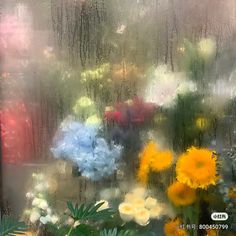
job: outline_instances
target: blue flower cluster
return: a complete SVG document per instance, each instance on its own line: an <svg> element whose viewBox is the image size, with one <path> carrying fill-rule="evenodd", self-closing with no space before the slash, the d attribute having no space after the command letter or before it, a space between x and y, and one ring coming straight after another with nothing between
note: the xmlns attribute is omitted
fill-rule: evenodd
<svg viewBox="0 0 236 236"><path fill-rule="evenodd" d="M122 153L122 146L113 144L109 145L105 139L98 136L99 127L94 125L86 125L82 123L69 119L63 122L56 136L55 142L51 150L55 158L66 159L71 161L78 166L80 171L82 175L92 180L96 181L108 176L112 175L117 168L117 162L120 158Z"/></svg>

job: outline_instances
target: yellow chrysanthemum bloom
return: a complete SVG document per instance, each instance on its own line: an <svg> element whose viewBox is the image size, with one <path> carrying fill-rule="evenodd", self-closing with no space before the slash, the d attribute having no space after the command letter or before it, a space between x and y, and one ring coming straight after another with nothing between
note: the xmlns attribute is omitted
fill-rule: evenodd
<svg viewBox="0 0 236 236"><path fill-rule="evenodd" d="M185 230L180 228L181 222L178 218L167 222L166 224L165 222L164 228L165 236L186 236L188 235L186 231Z"/></svg>
<svg viewBox="0 0 236 236"><path fill-rule="evenodd" d="M162 171L167 169L172 165L173 161L173 156L172 152L168 151L159 151L161 152L155 153L157 154L153 157L151 162L150 165L152 171L157 172Z"/></svg>
<svg viewBox="0 0 236 236"><path fill-rule="evenodd" d="M171 185L168 187L167 192L168 197L173 204L177 206L185 206L190 205L196 201L196 190L191 188L185 184L181 183L176 181Z"/></svg>
<svg viewBox="0 0 236 236"><path fill-rule="evenodd" d="M212 151L207 149L198 149L194 147L189 148L187 152L181 155L178 160L177 163L176 167L177 179L179 182L187 184L190 187L195 189L197 188L201 188L205 189L209 187L211 184L215 185L217 180L217 173L216 158Z"/></svg>
<svg viewBox="0 0 236 236"><path fill-rule="evenodd" d="M137 175L139 181L142 183L146 184L148 180L148 175L150 167L150 163L152 159L157 153L157 146L155 142L151 141L144 147L144 148L142 152L140 154L140 163Z"/></svg>

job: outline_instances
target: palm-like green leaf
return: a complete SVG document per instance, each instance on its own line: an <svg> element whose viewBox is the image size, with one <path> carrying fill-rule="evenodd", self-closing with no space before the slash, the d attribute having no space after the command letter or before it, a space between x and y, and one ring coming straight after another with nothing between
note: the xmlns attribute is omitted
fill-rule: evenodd
<svg viewBox="0 0 236 236"><path fill-rule="evenodd" d="M104 202L99 203L95 205L93 204L89 204L87 205L83 204L79 206L78 204L73 205L71 202L68 202L67 205L69 210L70 210L72 218L75 220L96 220L94 221L102 220L106 220L110 219L114 215L114 211L110 208L105 209L97 211L104 203Z"/></svg>
<svg viewBox="0 0 236 236"><path fill-rule="evenodd" d="M111 230L104 229L104 230L100 232L100 236L130 236L132 232L129 230L123 230L118 232L117 228L113 229L109 229Z"/></svg>
<svg viewBox="0 0 236 236"><path fill-rule="evenodd" d="M6 216L2 216L4 217L0 218L0 236L4 236L16 234L20 234L24 235L24 231L25 232L27 228L24 222L19 222L19 221L13 218Z"/></svg>

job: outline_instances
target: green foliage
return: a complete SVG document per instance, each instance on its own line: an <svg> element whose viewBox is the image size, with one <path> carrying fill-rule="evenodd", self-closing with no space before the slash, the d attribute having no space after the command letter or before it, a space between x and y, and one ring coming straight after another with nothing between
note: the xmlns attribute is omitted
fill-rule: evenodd
<svg viewBox="0 0 236 236"><path fill-rule="evenodd" d="M74 205L71 201L67 202L67 206L70 212L69 216L73 218L76 223L77 220L78 224L78 225L74 227L75 226L61 225L63 226L49 225L46 229L51 233L56 236L62 236L66 235L71 236L78 236L76 235L85 236L99 236L99 232L97 228L93 222L90 221L95 221L96 224L100 221L110 220L113 216L114 215L114 211L110 208L105 209L101 210L97 210L105 203L103 202L99 203L95 205L91 203L92 204L81 204L80 206L77 204Z"/></svg>
<svg viewBox="0 0 236 236"><path fill-rule="evenodd" d="M199 131L196 126L196 120L200 114L202 114L201 96L194 94L186 94L178 97L176 106L170 111L170 126L172 130L171 135L173 144L176 151L185 151L189 147L196 144L200 145L201 140L199 140L201 137Z"/></svg>
<svg viewBox="0 0 236 236"><path fill-rule="evenodd" d="M109 208L97 211L104 203L104 202L99 203L95 205L93 204L89 204L87 205L83 204L80 206L77 204L74 205L70 202L68 202L67 205L71 213L71 217L75 220L92 220L96 221L101 220L106 220L111 219L114 214L114 210L113 212L111 208Z"/></svg>
<svg viewBox="0 0 236 236"><path fill-rule="evenodd" d="M108 229L110 230L105 229L101 231L99 236L130 236L132 235L132 231L130 230L124 230L118 231L117 228L113 228L115 229Z"/></svg>
<svg viewBox="0 0 236 236"><path fill-rule="evenodd" d="M54 225L48 225L47 228L48 232L56 236L63 236L67 235L72 236L99 236L99 233L95 227L89 225L83 224L81 224L74 228L70 226L64 226L58 227Z"/></svg>
<svg viewBox="0 0 236 236"><path fill-rule="evenodd" d="M27 228L24 222L19 222L19 221L11 217L6 216L2 216L4 217L0 218L0 236L4 236L16 234L20 234L24 235L24 231L25 232Z"/></svg>

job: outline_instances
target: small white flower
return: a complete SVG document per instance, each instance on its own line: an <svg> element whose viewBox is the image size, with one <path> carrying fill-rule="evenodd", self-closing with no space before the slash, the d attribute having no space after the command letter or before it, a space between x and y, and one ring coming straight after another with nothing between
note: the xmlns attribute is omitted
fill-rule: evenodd
<svg viewBox="0 0 236 236"><path fill-rule="evenodd" d="M55 224L59 221L59 217L55 215L51 216L51 221L54 225Z"/></svg>
<svg viewBox="0 0 236 236"><path fill-rule="evenodd" d="M32 206L37 206L41 203L41 199L36 197L35 197L32 202Z"/></svg>
<svg viewBox="0 0 236 236"><path fill-rule="evenodd" d="M80 221L75 221L73 227L75 228L81 224Z"/></svg>
<svg viewBox="0 0 236 236"><path fill-rule="evenodd" d="M44 210L47 210L48 206L48 202L46 200L42 199L38 206L40 208Z"/></svg>
<svg viewBox="0 0 236 236"><path fill-rule="evenodd" d="M27 192L26 194L26 198L29 199L33 198L34 196L35 195L31 192Z"/></svg>
<svg viewBox="0 0 236 236"><path fill-rule="evenodd" d="M117 34L123 34L125 32L126 26L127 25L122 24L120 25L119 25L116 31Z"/></svg>
<svg viewBox="0 0 236 236"><path fill-rule="evenodd" d="M30 222L34 224L34 222L35 224L37 220L38 221L41 216L39 212L40 211L34 210L33 210L30 215Z"/></svg>
<svg viewBox="0 0 236 236"><path fill-rule="evenodd" d="M98 201L94 204L96 205L103 202L103 204L99 207L97 211L105 210L105 209L109 208L109 204L108 201L104 200L99 200L101 201Z"/></svg>
<svg viewBox="0 0 236 236"><path fill-rule="evenodd" d="M48 189L48 184L46 183L39 183L41 184L37 184L35 187L35 190L39 192L41 192L47 189Z"/></svg>

